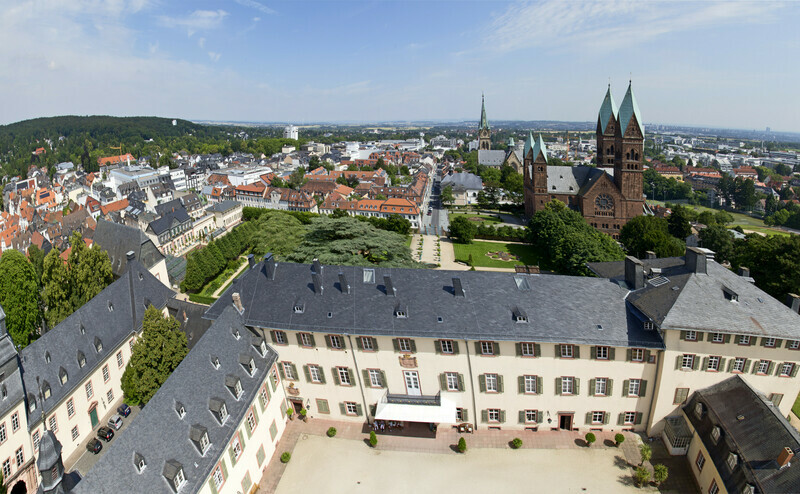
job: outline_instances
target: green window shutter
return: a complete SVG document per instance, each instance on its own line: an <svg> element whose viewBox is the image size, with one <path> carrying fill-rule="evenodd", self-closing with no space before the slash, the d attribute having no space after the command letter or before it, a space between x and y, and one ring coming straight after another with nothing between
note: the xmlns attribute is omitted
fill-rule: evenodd
<svg viewBox="0 0 800 494"><path fill-rule="evenodd" d="M330 335L326 335L325 337L326 345L328 348L332 348L332 344L331 342Z"/></svg>
<svg viewBox="0 0 800 494"><path fill-rule="evenodd" d="M693 363L692 370L698 370L700 359L695 355L693 359Z"/></svg>
<svg viewBox="0 0 800 494"><path fill-rule="evenodd" d="M356 415L358 416L362 416L363 414L363 408L361 404L356 404Z"/></svg>
<svg viewBox="0 0 800 494"><path fill-rule="evenodd" d="M214 494L218 494L214 480L212 475L212 477L209 479L208 483L210 491Z"/></svg>
<svg viewBox="0 0 800 494"><path fill-rule="evenodd" d="M651 351L646 349L644 352L644 363L649 363L650 361L650 359Z"/></svg>
<svg viewBox="0 0 800 494"><path fill-rule="evenodd" d="M400 352L400 348L398 339L394 338L393 340L392 338L393 349L394 347L394 352Z"/></svg>
<svg viewBox="0 0 800 494"><path fill-rule="evenodd" d="M543 395L543 380L541 376L537 376L536 379L536 386L537 394L541 395L542 393Z"/></svg>
<svg viewBox="0 0 800 494"><path fill-rule="evenodd" d="M353 370L349 368L347 368L347 371L350 379L351 385L355 386L356 380L355 381L355 376Z"/></svg>
<svg viewBox="0 0 800 494"><path fill-rule="evenodd" d="M640 412L636 412L635 414L634 423L636 425L640 425L642 421L642 416L644 415Z"/></svg>
<svg viewBox="0 0 800 494"><path fill-rule="evenodd" d="M503 393L504 391L503 376L498 374L497 377L498 391L499 393Z"/></svg>
<svg viewBox="0 0 800 494"><path fill-rule="evenodd" d="M381 385L382 388L387 388L387 381L385 372L382 370L380 370L379 373L380 373Z"/></svg>
<svg viewBox="0 0 800 494"><path fill-rule="evenodd" d="M377 352L379 349L378 342L376 338L372 337L371 340L372 340L373 350Z"/></svg>
<svg viewBox="0 0 800 494"><path fill-rule="evenodd" d="M221 458L220 463L223 473L224 478L227 479L228 477L228 472L227 467L225 462Z"/></svg>
<svg viewBox="0 0 800 494"><path fill-rule="evenodd" d="M357 349L361 351L363 351L363 346L361 337L357 336L358 337L355 337Z"/></svg>
<svg viewBox="0 0 800 494"><path fill-rule="evenodd" d="M647 384L647 380L641 380L640 385L639 397L646 397Z"/></svg>
<svg viewBox="0 0 800 494"><path fill-rule="evenodd" d="M702 363L701 370L706 370L708 367L709 357L705 357L702 359Z"/></svg>
<svg viewBox="0 0 800 494"><path fill-rule="evenodd" d="M590 379L589 388L589 396L595 396L595 389L596 379Z"/></svg>
<svg viewBox="0 0 800 494"><path fill-rule="evenodd" d="M505 423L506 418L506 414L505 410L500 410L499 416L500 414L499 421L501 423Z"/></svg>
<svg viewBox="0 0 800 494"><path fill-rule="evenodd" d="M520 394L524 394L525 392L525 377L523 376L518 376L518 393Z"/></svg>
<svg viewBox="0 0 800 494"><path fill-rule="evenodd" d="M727 368L727 372L732 372L734 364L735 364L735 359L733 358L729 360Z"/></svg>
<svg viewBox="0 0 800 494"><path fill-rule="evenodd" d="M775 348L780 348L782 345L784 340L780 339L776 339Z"/></svg>
<svg viewBox="0 0 800 494"><path fill-rule="evenodd" d="M581 358L580 357L580 346L578 345L573 345L573 354L575 359Z"/></svg>
<svg viewBox="0 0 800 494"><path fill-rule="evenodd" d="M447 391L447 377L445 373L440 373L439 376L440 390L443 391Z"/></svg>
<svg viewBox="0 0 800 494"><path fill-rule="evenodd" d="M556 358L560 358L561 354L561 345L559 344L555 344L554 346L555 356Z"/></svg>
<svg viewBox="0 0 800 494"><path fill-rule="evenodd" d="M459 346L457 341L453 340L452 342L453 354L455 355L459 354Z"/></svg>
<svg viewBox="0 0 800 494"><path fill-rule="evenodd" d="M313 382L312 381L308 365L303 365L304 374L307 382L309 383Z"/></svg>
<svg viewBox="0 0 800 494"><path fill-rule="evenodd" d="M723 338L723 342L725 343L729 343L730 341L730 334L725 334Z"/></svg>
<svg viewBox="0 0 800 494"><path fill-rule="evenodd" d="M536 416L536 418L537 424L541 424L543 421L543 412L541 411L537 411Z"/></svg>
<svg viewBox="0 0 800 494"><path fill-rule="evenodd" d="M540 344L536 343L534 343L534 356L536 357L540 357L541 355L541 351Z"/></svg>
<svg viewBox="0 0 800 494"><path fill-rule="evenodd" d="M617 425L622 426L624 425L624 413L619 413L618 416Z"/></svg>
<svg viewBox="0 0 800 494"><path fill-rule="evenodd" d="M464 408L462 411L462 417L464 421L469 421L469 413L468 409Z"/></svg>
<svg viewBox="0 0 800 494"><path fill-rule="evenodd" d="M521 343L517 342L516 344L515 342L515 348L516 356L522 356L522 354Z"/></svg>
<svg viewBox="0 0 800 494"><path fill-rule="evenodd" d="M561 388L562 390L561 383L562 379L561 377L557 377L556 379L555 377L555 394L557 395L561 395Z"/></svg>
<svg viewBox="0 0 800 494"><path fill-rule="evenodd" d="M587 425L591 425L592 423L592 412L587 412L585 416L585 424Z"/></svg>
<svg viewBox="0 0 800 494"><path fill-rule="evenodd" d="M597 352L597 347L595 346L591 346L590 349L590 359L594 359L593 360L597 358L596 356Z"/></svg>
<svg viewBox="0 0 800 494"><path fill-rule="evenodd" d="M699 342L703 341L705 333L701 332L696 332L697 341Z"/></svg>
<svg viewBox="0 0 800 494"><path fill-rule="evenodd" d="M611 378L607 379L607 389L606 396L613 396L613 379L609 379Z"/></svg>
<svg viewBox="0 0 800 494"><path fill-rule="evenodd" d="M492 342L493 350L493 354L499 356L500 354L499 342Z"/></svg>
<svg viewBox="0 0 800 494"><path fill-rule="evenodd" d="M458 390L461 392L465 391L464 382L462 374L459 373L457 376L458 376Z"/></svg>
<svg viewBox="0 0 800 494"><path fill-rule="evenodd" d="M790 374L791 377L796 377L798 370L798 366L797 364L793 364L791 373Z"/></svg>
<svg viewBox="0 0 800 494"><path fill-rule="evenodd" d="M766 375L772 375L775 366L775 362L771 361L770 361Z"/></svg>
<svg viewBox="0 0 800 494"><path fill-rule="evenodd" d="M687 332L682 330L681 332L680 330L680 339L685 341Z"/></svg>
<svg viewBox="0 0 800 494"><path fill-rule="evenodd" d="M475 343L474 341L475 349L475 354L478 355L482 355L481 349L481 345L480 341L476 341Z"/></svg>
<svg viewBox="0 0 800 494"><path fill-rule="evenodd" d="M614 347L610 347L608 352L609 358L609 360L615 360L615 349Z"/></svg>
<svg viewBox="0 0 800 494"><path fill-rule="evenodd" d="M520 424L524 424L526 421L526 414L525 410L520 410L518 416L518 421Z"/></svg>
<svg viewBox="0 0 800 494"><path fill-rule="evenodd" d="M434 345L436 354L441 354L441 340L435 340Z"/></svg>
<svg viewBox="0 0 800 494"><path fill-rule="evenodd" d="M623 397L627 397L629 393L629 389L630 380L624 380L623 383L622 395Z"/></svg>
<svg viewBox="0 0 800 494"><path fill-rule="evenodd" d="M725 366L728 359L724 358L720 358L719 370L722 371L725 369Z"/></svg>
<svg viewBox="0 0 800 494"><path fill-rule="evenodd" d="M343 415L347 415L346 406L344 402L340 402L339 404L340 408L340 413Z"/></svg>
<svg viewBox="0 0 800 494"><path fill-rule="evenodd" d="M576 395L576 396L580 394L580 379L576 377L574 379L574 395Z"/></svg>
<svg viewBox="0 0 800 494"><path fill-rule="evenodd" d="M319 366L318 368L319 372L319 376L321 381L321 384L326 384L326 380L324 372L323 367Z"/></svg>
<svg viewBox="0 0 800 494"><path fill-rule="evenodd" d="M750 367L752 363L750 359L746 359L745 362L744 366L743 373L745 373L749 372Z"/></svg>
<svg viewBox="0 0 800 494"><path fill-rule="evenodd" d="M681 368L682 364L682 355L678 355L676 358L675 370L679 370Z"/></svg>
<svg viewBox="0 0 800 494"><path fill-rule="evenodd" d="M417 352L415 340L413 339L409 339L411 351L412 353L416 353Z"/></svg>
<svg viewBox="0 0 800 494"><path fill-rule="evenodd" d="M297 371L296 366L293 362L292 364L290 364L292 371L293 376L299 376L298 372Z"/></svg>
<svg viewBox="0 0 800 494"><path fill-rule="evenodd" d="M603 415L603 423L604 425L608 425L610 420L610 413L608 412L604 412Z"/></svg>
<svg viewBox="0 0 800 494"><path fill-rule="evenodd" d="M626 361L632 361L632 349L628 348L626 351Z"/></svg>
<svg viewBox="0 0 800 494"><path fill-rule="evenodd" d="M233 448L234 447L229 447L228 449L230 460L232 464L232 466L235 466L236 462L235 455Z"/></svg>
<svg viewBox="0 0 800 494"><path fill-rule="evenodd" d="M331 370L335 385L339 385L341 384L340 381L338 371L336 367L332 367Z"/></svg>
<svg viewBox="0 0 800 494"><path fill-rule="evenodd" d="M362 369L362 373L364 386L369 387L371 387L371 381L369 377L369 373L367 369Z"/></svg>
<svg viewBox="0 0 800 494"><path fill-rule="evenodd" d="M316 347L314 335L311 333L309 333L310 341L312 346L315 347Z"/></svg>
<svg viewBox="0 0 800 494"><path fill-rule="evenodd" d="M260 418L257 409L258 408L254 405L252 408L253 413L255 420L257 426L260 420Z"/></svg>
<svg viewBox="0 0 800 494"><path fill-rule="evenodd" d="M275 331L270 331L270 335L273 343L277 343L277 339L275 333Z"/></svg>
<svg viewBox="0 0 800 494"><path fill-rule="evenodd" d="M298 331L296 334L297 341L299 346L303 346L302 339L301 340L301 335Z"/></svg>
<svg viewBox="0 0 800 494"><path fill-rule="evenodd" d="M756 344L757 337L751 337L749 346L752 346Z"/></svg>
<svg viewBox="0 0 800 494"><path fill-rule="evenodd" d="M279 371L279 374L282 379L285 379L285 375L283 365L279 363L277 366Z"/></svg>
<svg viewBox="0 0 800 494"><path fill-rule="evenodd" d="M481 422L483 423L487 423L488 421L488 410L484 410L481 410Z"/></svg>
<svg viewBox="0 0 800 494"><path fill-rule="evenodd" d="M486 386L485 375L482 374L478 376L479 382L479 388L480 392L486 392Z"/></svg>
<svg viewBox="0 0 800 494"><path fill-rule="evenodd" d="M741 344L741 341L742 335L735 335L735 339L734 340L735 344Z"/></svg>

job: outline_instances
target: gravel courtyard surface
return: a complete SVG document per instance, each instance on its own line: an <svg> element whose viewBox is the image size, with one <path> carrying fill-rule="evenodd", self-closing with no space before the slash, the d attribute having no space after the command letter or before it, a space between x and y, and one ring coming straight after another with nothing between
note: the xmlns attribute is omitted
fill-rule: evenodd
<svg viewBox="0 0 800 494"><path fill-rule="evenodd" d="M496 449L472 449L464 455L384 451L369 448L365 442L308 435L300 438L277 490L277 494L292 494L298 492L406 494L410 492L429 493L461 492L466 493L482 491L520 493L535 492L582 493L602 493L647 492L655 489L637 489L631 483L629 470L620 450L613 448L555 450L535 449L508 450Z"/></svg>

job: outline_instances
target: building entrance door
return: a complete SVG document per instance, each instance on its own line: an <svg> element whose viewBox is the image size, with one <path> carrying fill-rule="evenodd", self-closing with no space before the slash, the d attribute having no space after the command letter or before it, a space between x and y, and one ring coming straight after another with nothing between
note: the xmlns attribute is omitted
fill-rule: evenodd
<svg viewBox="0 0 800 494"><path fill-rule="evenodd" d="M560 414L559 417L559 429L564 430L572 430L572 422L573 416L570 414Z"/></svg>
<svg viewBox="0 0 800 494"><path fill-rule="evenodd" d="M99 422L96 405L95 407L91 408L89 412L91 423L93 428L98 425Z"/></svg>
<svg viewBox="0 0 800 494"><path fill-rule="evenodd" d="M413 396L421 396L421 392L418 374L416 371L404 371L405 381L406 382L407 394Z"/></svg>

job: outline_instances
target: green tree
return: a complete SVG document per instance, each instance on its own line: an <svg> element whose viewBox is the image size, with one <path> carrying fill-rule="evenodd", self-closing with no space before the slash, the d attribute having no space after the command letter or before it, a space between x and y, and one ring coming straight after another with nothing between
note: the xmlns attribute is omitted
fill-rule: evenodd
<svg viewBox="0 0 800 494"><path fill-rule="evenodd" d="M279 211L269 211L256 221L256 226L252 238L255 253L262 255L271 252L278 259L284 259L299 246L306 234L307 228L295 217L287 213Z"/></svg>
<svg viewBox="0 0 800 494"><path fill-rule="evenodd" d="M733 216L729 213L725 211L716 211L714 214L714 218L715 222L721 225L726 225L733 222L734 220Z"/></svg>
<svg viewBox="0 0 800 494"><path fill-rule="evenodd" d="M452 204L456 200L453 193L453 189L452 185L445 185L441 190L440 198L442 203L446 205Z"/></svg>
<svg viewBox="0 0 800 494"><path fill-rule="evenodd" d="M685 240L691 233L691 224L690 224L688 211L685 207L677 206L672 209L671 214L668 219L668 231L672 236L681 240Z"/></svg>
<svg viewBox="0 0 800 494"><path fill-rule="evenodd" d="M72 285L68 268L61 258L57 249L52 249L45 258L43 262L42 289L42 296L46 321L49 328L54 327L74 311L73 301L71 297Z"/></svg>
<svg viewBox="0 0 800 494"><path fill-rule="evenodd" d="M33 267L36 274L37 282L41 286L42 283L43 263L45 257L45 253L34 244L31 244L28 249L28 257Z"/></svg>
<svg viewBox="0 0 800 494"><path fill-rule="evenodd" d="M75 232L70 238L71 249L68 261L73 303L73 311L78 309L98 294L113 281L113 275L111 263L107 253L95 244L91 248L87 247L79 233Z"/></svg>
<svg viewBox="0 0 800 494"><path fill-rule="evenodd" d="M641 460L640 465L641 466L646 462L650 460L652 456L652 448L647 444L641 444L639 448L640 450L640 456Z"/></svg>
<svg viewBox="0 0 800 494"><path fill-rule="evenodd" d="M715 252L715 258L719 263L730 259L734 252L734 235L727 227L717 224L713 224L699 231L700 243L702 247L707 248Z"/></svg>
<svg viewBox="0 0 800 494"><path fill-rule="evenodd" d="M161 311L151 305L146 309L143 319L142 335L134 344L129 364L122 377L121 384L126 404L146 404L158 390L184 358L188 352L186 335L179 330L180 326L177 320L170 316L164 317Z"/></svg>
<svg viewBox="0 0 800 494"><path fill-rule="evenodd" d="M309 170L314 170L319 167L322 166L321 161L319 157L315 155L314 155L310 157L309 162Z"/></svg>
<svg viewBox="0 0 800 494"><path fill-rule="evenodd" d="M654 470L653 479L657 486L666 481L668 477L668 469L665 465L661 464L657 464L653 466Z"/></svg>
<svg viewBox="0 0 800 494"><path fill-rule="evenodd" d="M669 233L667 220L653 216L638 216L631 219L620 231L620 241L631 255L641 258L645 256L646 251L653 251L659 257L670 257L683 255L685 246L683 241L672 236Z"/></svg>
<svg viewBox="0 0 800 494"><path fill-rule="evenodd" d="M6 329L17 347L25 347L34 339L41 324L42 319L40 307L39 283L37 282L34 268L23 253L9 248L0 257L0 303L6 315Z"/></svg>
<svg viewBox="0 0 800 494"><path fill-rule="evenodd" d="M650 471L641 466L636 469L634 475L634 479L637 486L641 487L648 483L650 479Z"/></svg>
<svg viewBox="0 0 800 494"><path fill-rule="evenodd" d="M448 234L449 238L455 238L460 243L468 244L471 243L477 233L478 228L475 223L471 221L465 216L460 215L452 218L449 225Z"/></svg>
<svg viewBox="0 0 800 494"><path fill-rule="evenodd" d="M167 166L171 169L176 168L177 166L168 154L164 154L159 157L158 163L159 167Z"/></svg>

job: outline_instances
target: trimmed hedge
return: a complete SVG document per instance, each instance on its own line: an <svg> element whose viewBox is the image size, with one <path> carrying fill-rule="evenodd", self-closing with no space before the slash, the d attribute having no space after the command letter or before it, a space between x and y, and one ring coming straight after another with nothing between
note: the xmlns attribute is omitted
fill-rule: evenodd
<svg viewBox="0 0 800 494"><path fill-rule="evenodd" d="M206 305L211 305L218 299L210 296L205 296L197 294L189 294L188 297L190 301L201 304Z"/></svg>

